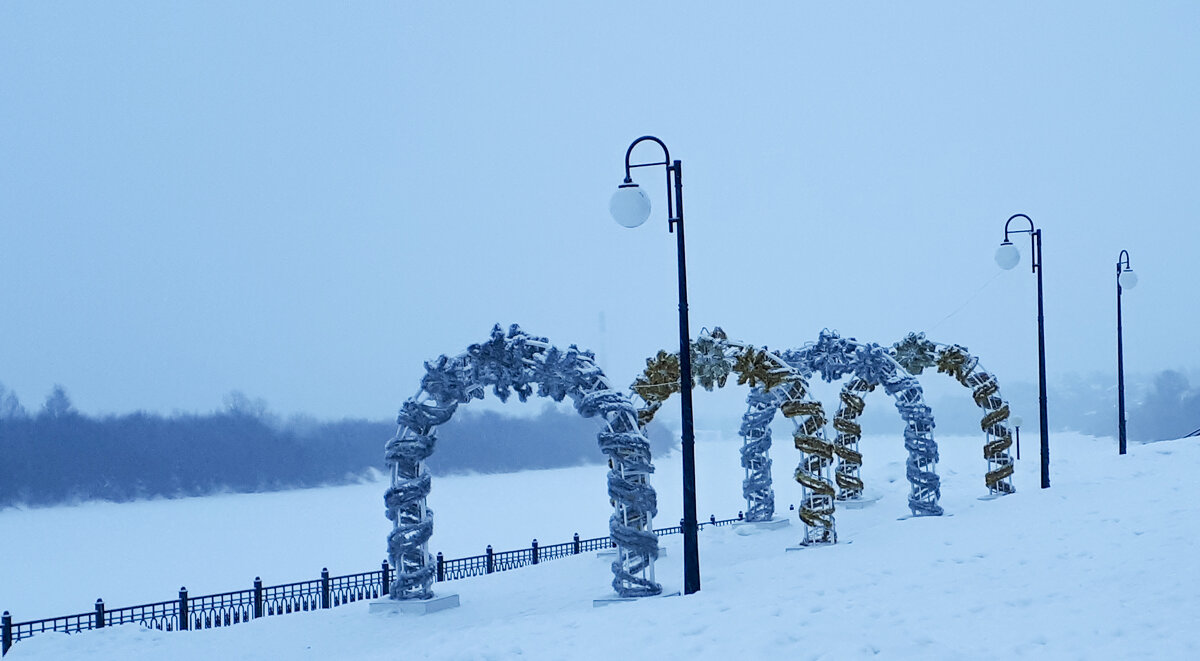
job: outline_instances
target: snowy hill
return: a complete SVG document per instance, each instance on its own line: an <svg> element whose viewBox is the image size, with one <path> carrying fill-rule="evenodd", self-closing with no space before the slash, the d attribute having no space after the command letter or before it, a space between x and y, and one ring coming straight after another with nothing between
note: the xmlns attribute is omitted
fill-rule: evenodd
<svg viewBox="0 0 1200 661"><path fill-rule="evenodd" d="M1127 658L1190 659L1200 657L1200 570L1195 559L1200 530L1199 444L1193 439L1136 446L1120 458L1112 441L1065 434L1052 437L1052 489L1037 489L1036 435L1025 436L1015 495L983 502L981 437L942 437L943 504L949 517L906 519L903 450L896 439L867 437L863 478L880 500L865 509L838 511L838 545L785 552L801 535L799 526L744 535L731 528L704 529L700 537L702 592L594 608L591 599L610 595L608 560L587 554L488 576L436 585L437 591L459 593L462 607L422 617L368 615L364 604L266 619L219 630L167 634L126 625L72 636L47 634L21 642L9 652L12 659L256 659L726 658L927 659L999 658L1076 659ZM300 492L0 513L5 532L24 526L3 548L5 566L14 567L13 539L53 540L54 529L101 516L118 530L127 551L153 541L157 520L144 518L154 507L186 516L174 524L200 538L222 536L229 549L212 557L204 545L180 564L147 560L89 570L87 548L69 549L75 572L38 566L19 577L5 571L0 607L25 610L47 586L75 604L66 611L86 610L94 592L91 574L155 572L159 587L128 600L105 597L114 606L167 597L174 582L162 575L162 565L199 582L191 590L236 588L228 580L265 566L304 565L301 576L270 576L271 580L305 579L319 562L339 571L369 570L382 556L380 485ZM490 542L499 550L525 545L535 535L546 544L567 539L572 531L602 533L606 510L601 469L588 467L497 476L435 479L431 505L439 511L432 546L455 557ZM723 516L741 508L737 441L713 439L698 444L700 513ZM657 459L661 526L672 523L679 509L677 457ZM798 488L787 479L797 457L784 442L773 451L779 509L798 499ZM681 588L681 538L663 537L668 556L657 563L658 579L670 593ZM256 526L266 526L248 551L230 551ZM55 552L27 540L24 553ZM298 530L291 515L310 522Z"/></svg>

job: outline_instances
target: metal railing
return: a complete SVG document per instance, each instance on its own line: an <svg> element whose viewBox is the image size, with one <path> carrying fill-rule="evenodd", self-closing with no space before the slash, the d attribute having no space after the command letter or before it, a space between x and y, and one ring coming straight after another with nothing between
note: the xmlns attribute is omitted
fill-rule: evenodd
<svg viewBox="0 0 1200 661"><path fill-rule="evenodd" d="M330 608L358 601L377 598L388 594L392 568L385 559L379 570L340 576L330 576L328 569L322 569L320 579L267 586L257 576L251 589L191 597L186 588L180 588L177 599L108 610L102 599L97 599L93 611L15 623L7 610L0 617L0 654L6 654L13 644L37 634L48 632L73 633L110 626L135 623L147 628L168 631L225 627L265 617ZM510 570L583 553L617 548L609 536L583 539L576 533L572 541L541 547L535 538L529 548L496 552L488 545L483 555L448 559L438 552L436 580L442 582ZM740 511L736 518L718 520L712 515L708 521L699 522L698 527L726 526L744 519ZM656 535L680 534L683 522L679 525L655 530Z"/></svg>

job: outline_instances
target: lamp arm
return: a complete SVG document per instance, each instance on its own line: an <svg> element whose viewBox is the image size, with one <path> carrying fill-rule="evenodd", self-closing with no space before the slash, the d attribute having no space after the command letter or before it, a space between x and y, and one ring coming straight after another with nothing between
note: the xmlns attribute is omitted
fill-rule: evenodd
<svg viewBox="0 0 1200 661"><path fill-rule="evenodd" d="M679 162L671 163L668 149L663 141L654 136L647 135L638 138L631 143L627 150L625 158L625 183L632 183L630 172L631 168L656 166L661 165L666 166L667 205L669 231L673 232L676 223L681 221L682 212L681 185L681 166ZM646 141L657 143L664 153L664 161L631 164L630 159L632 152L637 145ZM675 195L671 194L674 187Z"/></svg>
<svg viewBox="0 0 1200 661"><path fill-rule="evenodd" d="M636 167L644 167L658 165L669 165L670 162L669 151L665 144L657 137L648 135L640 137L631 143L627 150L625 157L625 179L626 183L631 182L630 169ZM633 150L636 146L645 141L651 141L656 143L662 148L664 155L664 161L660 162L636 164L631 165L630 158Z"/></svg>
<svg viewBox="0 0 1200 661"><path fill-rule="evenodd" d="M1035 230L1033 222L1026 214L1015 214L1006 221L1005 230L1004 241L1009 241L1009 233L1033 233ZM1029 224L1029 230L1010 230L1009 227L1012 221L1018 218L1024 218Z"/></svg>

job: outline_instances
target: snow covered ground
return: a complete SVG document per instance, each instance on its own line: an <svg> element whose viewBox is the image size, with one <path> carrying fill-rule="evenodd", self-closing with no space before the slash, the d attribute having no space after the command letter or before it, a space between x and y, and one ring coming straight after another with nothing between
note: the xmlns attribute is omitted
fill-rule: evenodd
<svg viewBox="0 0 1200 661"><path fill-rule="evenodd" d="M906 519L902 442L895 438L867 437L863 444L868 491L881 499L865 509L838 511L839 545L787 552L800 536L799 522L786 529L742 535L732 528L705 529L701 535L701 593L593 608L592 599L610 595L608 560L586 554L500 574L439 584L438 592L459 592L463 607L423 617L367 615L365 604L272 618L224 629L169 633L124 626L69 636L48 633L22 642L9 651L12 659L297 659L704 658L951 659L976 658L1098 659L1103 658L1191 659L1200 657L1200 577L1196 549L1200 533L1200 445L1195 439L1135 446L1119 458L1113 441L1065 434L1052 437L1052 489L1038 490L1036 434L1025 434L1015 496L983 502L981 437L941 437L944 518ZM380 483L297 492L1 512L0 604L19 620L88 610L97 595L114 607L171 597L180 584L195 594L243 587L259 574L269 583L312 578L326 565L336 574L372 569L381 561L384 533ZM489 542L499 550L525 546L533 536L546 544L605 532L604 468L596 466L515 474L435 479L431 505L438 511L432 547L452 557L477 553ZM698 445L700 512L722 517L742 508L736 440L709 436ZM661 527L678 519L680 494L677 456L657 460ZM785 439L774 450L778 510L799 499L799 489L789 478L797 455ZM681 589L681 537L663 537L668 554L656 567L667 592Z"/></svg>

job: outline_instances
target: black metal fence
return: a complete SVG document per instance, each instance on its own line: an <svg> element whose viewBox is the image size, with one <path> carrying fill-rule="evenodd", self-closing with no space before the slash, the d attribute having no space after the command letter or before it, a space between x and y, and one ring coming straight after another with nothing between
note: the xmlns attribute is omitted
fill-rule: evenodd
<svg viewBox="0 0 1200 661"><path fill-rule="evenodd" d="M229 626L264 617L329 608L367 599L375 599L387 594L392 570L385 559L379 570L341 576L330 576L328 569L323 569L319 579L264 587L260 577L256 577L252 589L191 597L186 588L180 588L177 599L108 610L101 598L97 600L91 612L14 623L9 611L4 611L0 623L0 653L6 654L14 643L39 633L50 632L72 633L109 626L136 623L148 628L171 631ZM586 552L599 551L617 547L609 536L583 539L576 533L572 541L541 547L535 538L529 548L496 552L488 545L483 555L446 560L440 551L437 555L436 581L442 582L515 569ZM718 520L713 516L698 526L725 526L744 519L740 511L736 518ZM654 530L657 535L679 534L682 529L682 525Z"/></svg>

